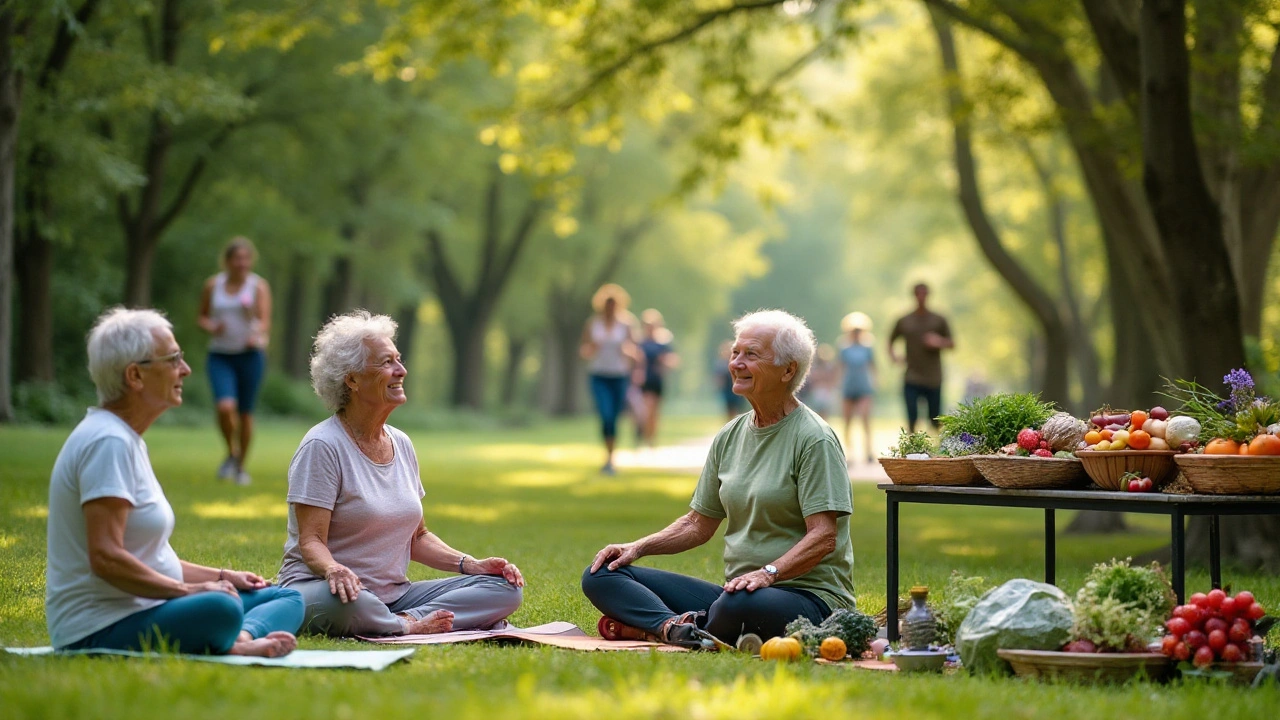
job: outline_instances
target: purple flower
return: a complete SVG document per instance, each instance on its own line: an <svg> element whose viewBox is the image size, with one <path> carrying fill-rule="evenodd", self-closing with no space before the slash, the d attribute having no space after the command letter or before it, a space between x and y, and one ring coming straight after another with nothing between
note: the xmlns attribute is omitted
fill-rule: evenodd
<svg viewBox="0 0 1280 720"><path fill-rule="evenodd" d="M1224 377L1224 383L1230 386L1230 401L1232 410L1238 412L1250 407L1254 402L1254 382L1247 370L1241 368L1233 370Z"/></svg>

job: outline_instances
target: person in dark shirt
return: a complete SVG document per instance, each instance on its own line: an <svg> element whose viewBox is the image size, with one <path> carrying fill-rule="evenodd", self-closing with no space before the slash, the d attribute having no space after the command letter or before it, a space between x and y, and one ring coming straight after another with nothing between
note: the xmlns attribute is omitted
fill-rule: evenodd
<svg viewBox="0 0 1280 720"><path fill-rule="evenodd" d="M657 310L650 308L641 313L643 337L638 346L643 358L636 368L633 379L634 384L640 388L643 400L643 421L640 427L640 439L651 447L655 447L659 411L665 388L665 378L668 370L677 367L679 359L673 348L673 335L664 325L663 315Z"/></svg>
<svg viewBox="0 0 1280 720"><path fill-rule="evenodd" d="M889 337L888 346L889 356L894 363L905 363L904 384L904 398L907 408L908 430L915 433L918 416L919 400L924 399L927 405L929 419L935 430L939 427L936 418L941 414L942 350L955 348L947 320L927 308L928 286L920 282L913 290L917 304L916 309L898 320ZM905 358L895 351L895 342L900 338L904 340Z"/></svg>

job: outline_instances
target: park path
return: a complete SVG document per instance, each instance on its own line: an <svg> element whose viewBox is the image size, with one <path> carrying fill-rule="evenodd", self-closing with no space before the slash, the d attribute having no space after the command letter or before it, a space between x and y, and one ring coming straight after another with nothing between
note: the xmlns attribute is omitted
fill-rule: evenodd
<svg viewBox="0 0 1280 720"><path fill-rule="evenodd" d="M615 452L615 465L620 469L634 469L690 472L697 473L702 469L713 438L709 436L680 443L652 448L628 449L620 449ZM856 482L869 482L882 483L889 481L879 463L872 463L851 461L848 466L850 478Z"/></svg>

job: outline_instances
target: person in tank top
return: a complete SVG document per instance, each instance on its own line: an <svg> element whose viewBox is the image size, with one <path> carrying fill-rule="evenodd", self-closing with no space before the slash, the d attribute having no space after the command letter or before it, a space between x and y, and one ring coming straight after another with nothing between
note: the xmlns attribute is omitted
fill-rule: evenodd
<svg viewBox="0 0 1280 720"><path fill-rule="evenodd" d="M218 424L228 452L217 472L217 478L247 485L252 481L244 466L253 435L253 419L257 396L265 371L266 360L265 351L270 333L272 298L269 283L252 271L256 258L256 249L248 238L236 237L226 245L222 254L223 271L205 281L200 305L198 323L211 337L208 349L207 366L215 400Z"/></svg>
<svg viewBox="0 0 1280 720"><path fill-rule="evenodd" d="M874 341L871 335L872 321L865 313L855 311L847 315L842 321L842 328L847 334L847 341L840 350L839 357L842 370L842 382L844 429L844 446L849 457L856 457L851 445L853 422L856 415L862 426L865 445L865 458L868 463L875 463L871 425L871 415L875 391Z"/></svg>
<svg viewBox="0 0 1280 720"><path fill-rule="evenodd" d="M586 360L591 392L599 415L606 456L601 472L606 475L614 475L613 457L616 441L618 417L624 408L633 365L641 359L633 338L634 330L633 316L625 310L630 299L625 290L618 285L610 283L599 288L593 297L592 304L595 313L587 322L583 330L580 348L580 356Z"/></svg>

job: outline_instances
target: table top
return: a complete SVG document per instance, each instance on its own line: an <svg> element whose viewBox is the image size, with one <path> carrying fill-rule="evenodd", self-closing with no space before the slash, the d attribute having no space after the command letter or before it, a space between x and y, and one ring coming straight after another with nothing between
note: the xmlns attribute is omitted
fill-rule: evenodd
<svg viewBox="0 0 1280 720"><path fill-rule="evenodd" d="M984 486L957 486L903 485L886 483L877 485L878 489L895 493L972 498L1010 498L1057 500L1072 500L1209 505L1280 504L1280 495L1233 495L1177 494L1155 492L1141 493L1083 489L1007 489Z"/></svg>

